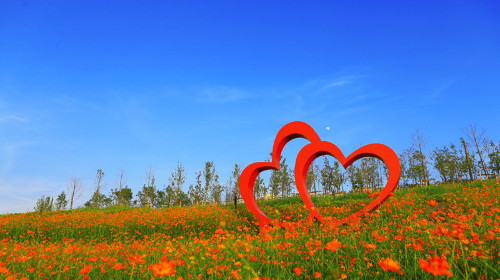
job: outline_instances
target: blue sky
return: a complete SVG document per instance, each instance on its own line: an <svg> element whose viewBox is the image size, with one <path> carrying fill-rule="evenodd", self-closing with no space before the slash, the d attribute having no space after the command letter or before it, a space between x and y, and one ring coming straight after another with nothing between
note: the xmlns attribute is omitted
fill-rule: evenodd
<svg viewBox="0 0 500 280"><path fill-rule="evenodd" d="M65 189L70 177L82 177L86 195L76 205L83 204L91 195L96 169L103 168L108 191L113 187L119 170L123 169L130 187L136 192L143 186L146 168L154 168L159 186L167 184L169 175L179 161L187 167L189 184L206 161L214 161L222 182L226 181L234 163L246 164L267 159L276 132L288 122L299 120L309 123L323 139L335 142L347 155L361 145L377 142L388 145L399 153L411 144L411 136L418 128L427 140L427 152L463 137L463 129L470 124L486 129L488 138L500 140L498 107L500 103L500 5L493 1L339 1L291 2L266 1L228 2L184 1L173 3L157 1L2 1L0 9L0 213L29 211L41 195L55 196ZM291 162L305 140L296 140L284 149Z"/></svg>

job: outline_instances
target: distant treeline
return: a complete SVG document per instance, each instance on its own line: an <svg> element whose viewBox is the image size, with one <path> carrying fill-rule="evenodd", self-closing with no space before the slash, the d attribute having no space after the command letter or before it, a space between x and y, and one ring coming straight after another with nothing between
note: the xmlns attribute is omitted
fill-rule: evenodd
<svg viewBox="0 0 500 280"><path fill-rule="evenodd" d="M103 181L105 174L101 169L97 169L92 196L83 207L100 208L117 205L140 207L159 207L184 206L203 203L218 203L231 202L239 198L238 181L243 167L236 163L226 183L221 183L213 161L206 161L203 170L195 173L195 183L189 185L187 192L183 191L187 176L183 164L179 163L168 179L168 184L158 187L154 171L150 168L146 173L146 182L135 196L126 182L124 171L120 172L114 188L110 190L109 194L105 196ZM434 148L431 152L426 152L426 142L418 130L412 137L412 145L400 154L401 171L400 188L432 182L436 179L442 182L453 182L483 178L498 177L500 170L500 141L495 145L494 141L487 138L484 130L478 130L476 126L470 126L464 130L464 138L447 146ZM383 186L387 177L387 167L377 158L362 158L345 170L337 161L330 162L329 157L323 157L310 166L307 178L307 184L310 192L335 195L348 189L354 192L369 189L374 190ZM256 197L268 196L277 197L285 197L293 195L295 189L293 171L286 162L286 158L282 157L279 170L272 171L267 184L260 175L256 181L254 190ZM79 178L73 177L65 190L55 200L49 196L44 196L37 201L34 211L47 211L73 209L75 202L82 197L83 187ZM439 178L432 178L431 171L436 174Z"/></svg>

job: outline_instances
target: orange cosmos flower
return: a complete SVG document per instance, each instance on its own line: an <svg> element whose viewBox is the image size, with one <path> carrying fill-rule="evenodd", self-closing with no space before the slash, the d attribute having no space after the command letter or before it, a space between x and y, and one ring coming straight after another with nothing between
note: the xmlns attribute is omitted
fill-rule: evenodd
<svg viewBox="0 0 500 280"><path fill-rule="evenodd" d="M448 263L446 259L436 255L433 257L428 261L424 260L425 259L420 259L419 262L421 269L436 276L442 275L446 275L450 277L453 277L452 272L448 269L451 267Z"/></svg>
<svg viewBox="0 0 500 280"><path fill-rule="evenodd" d="M152 271L153 272L153 276L166 276L175 275L176 271L175 269L176 265L177 265L175 261L173 260L168 261L167 256L163 256L161 262L154 264L149 267Z"/></svg>
<svg viewBox="0 0 500 280"><path fill-rule="evenodd" d="M10 272L7 268L2 266L1 268L0 266L0 274L5 273L5 274L9 274Z"/></svg>
<svg viewBox="0 0 500 280"><path fill-rule="evenodd" d="M32 273L36 272L35 271L35 268L31 267L26 270Z"/></svg>
<svg viewBox="0 0 500 280"><path fill-rule="evenodd" d="M128 258L132 264L138 263L143 264L145 263L144 259L144 255L131 255L129 256L128 257Z"/></svg>
<svg viewBox="0 0 500 280"><path fill-rule="evenodd" d="M321 278L322 276L323 275L319 272L315 272L314 274L314 278Z"/></svg>
<svg viewBox="0 0 500 280"><path fill-rule="evenodd" d="M112 268L112 269L119 270L123 269L123 264L118 262L118 263L115 264Z"/></svg>
<svg viewBox="0 0 500 280"><path fill-rule="evenodd" d="M302 273L302 268L300 267L296 267L295 266L294 271L297 275L301 275Z"/></svg>
<svg viewBox="0 0 500 280"><path fill-rule="evenodd" d="M333 251L331 252L336 252L339 246L340 247L342 244L336 239L332 240L332 241L327 243L325 249L328 250Z"/></svg>
<svg viewBox="0 0 500 280"><path fill-rule="evenodd" d="M390 271L398 273L402 275L403 275L404 271L400 270L400 266L399 263L391 258L387 258L383 260L378 262L379 266L385 271Z"/></svg>
<svg viewBox="0 0 500 280"><path fill-rule="evenodd" d="M369 243L362 245L367 249L376 249L377 245Z"/></svg>
<svg viewBox="0 0 500 280"><path fill-rule="evenodd" d="M84 266L80 271L79 274L87 274L92 268L92 266L90 265L86 265L88 266Z"/></svg>
<svg viewBox="0 0 500 280"><path fill-rule="evenodd" d="M432 198L429 202L428 200L428 204L431 206L437 206L438 204L439 203L434 200Z"/></svg>

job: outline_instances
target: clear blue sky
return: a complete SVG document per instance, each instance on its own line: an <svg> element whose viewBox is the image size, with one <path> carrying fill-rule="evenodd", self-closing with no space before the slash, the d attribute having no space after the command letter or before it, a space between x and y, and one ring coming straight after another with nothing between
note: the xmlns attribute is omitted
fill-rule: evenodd
<svg viewBox="0 0 500 280"><path fill-rule="evenodd" d="M499 1L280 1L176 1L145 1L1 1L0 13L0 213L30 211L38 198L45 194L55 196L65 189L71 175L82 178L86 196L76 204L82 205L91 195L96 170L102 168L106 174L107 192L113 187L119 170L124 169L130 187L137 193L144 182L144 172L150 165L155 171L158 185L163 186L179 160L187 167L188 183L193 182L194 173L202 169L205 161L214 161L222 182L226 181L234 163L246 164L267 159L276 132L288 122L299 120L312 125L324 140L332 141L348 154L361 145L375 142L387 144L399 153L411 144L411 136L418 128L427 140L427 151L459 140L466 126L473 123L487 130L487 136L497 142L500 138L498 109L500 104L500 6ZM305 140L297 140L284 149L291 162Z"/></svg>

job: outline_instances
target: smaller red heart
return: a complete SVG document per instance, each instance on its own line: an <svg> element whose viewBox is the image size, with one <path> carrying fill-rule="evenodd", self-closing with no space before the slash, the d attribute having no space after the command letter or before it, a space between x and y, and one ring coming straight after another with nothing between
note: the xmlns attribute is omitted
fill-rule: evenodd
<svg viewBox="0 0 500 280"><path fill-rule="evenodd" d="M326 219L318 212L311 199L307 190L306 180L309 167L315 159L326 154L334 157L346 168L351 165L354 161L364 157L375 157L381 160L387 165L388 171L388 177L387 182L384 188L376 198L363 208L347 217L335 222L334 224L343 224L354 221L377 208L383 203L392 195L398 184L400 176L400 163L396 153L392 149L385 145L381 144L369 144L358 149L346 158L337 146L327 141L319 141L306 145L298 154L295 166L295 172L296 184L300 195L310 212L311 216L322 222Z"/></svg>
<svg viewBox="0 0 500 280"><path fill-rule="evenodd" d="M241 196L249 210L259 219L261 228L270 224L271 219L264 214L256 203L254 192L255 181L258 175L263 171L272 169L279 170L280 166L281 153L285 145L290 141L296 138L304 138L312 142L317 142L321 141L319 137L312 127L303 122L296 121L289 123L280 129L275 139L272 154L272 162L259 162L251 164L244 169L241 174L239 180L239 187Z"/></svg>

